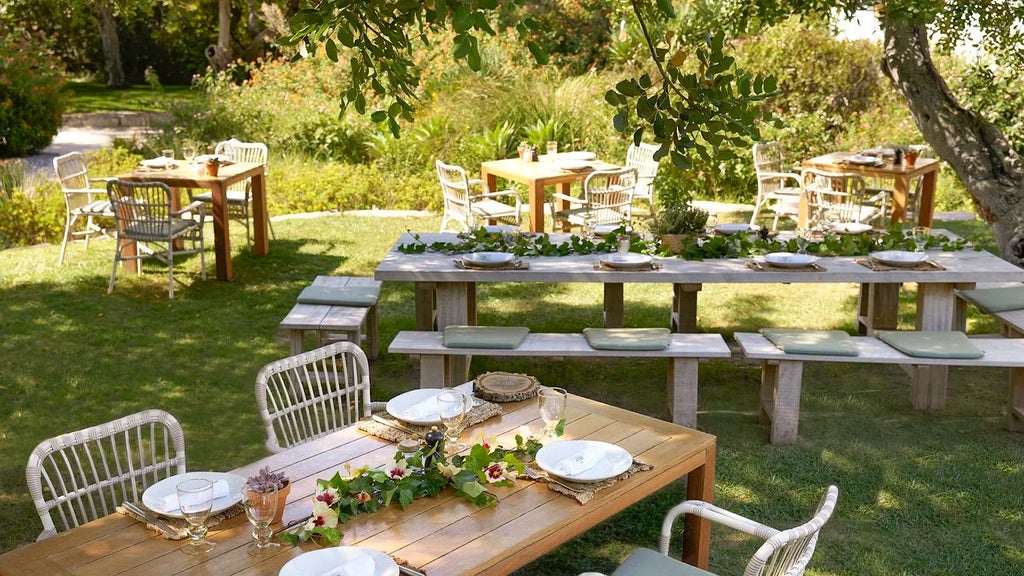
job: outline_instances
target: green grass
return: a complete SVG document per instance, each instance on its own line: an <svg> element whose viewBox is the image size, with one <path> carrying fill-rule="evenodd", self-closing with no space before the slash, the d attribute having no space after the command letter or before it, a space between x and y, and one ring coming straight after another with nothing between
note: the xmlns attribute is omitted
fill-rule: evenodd
<svg viewBox="0 0 1024 576"><path fill-rule="evenodd" d="M116 111L166 112L168 100L197 100L203 97L201 93L194 91L188 86L163 86L156 90L147 85L135 85L126 89L111 89L101 82L87 82L71 81L66 84L63 91L71 99L66 113L82 113Z"/></svg>
<svg viewBox="0 0 1024 576"><path fill-rule="evenodd" d="M113 244L109 239L71 247L65 267L57 269L57 245L0 251L0 519L0 552L33 540L41 528L25 488L24 466L30 451L42 439L145 408L161 407L176 415L185 427L190 468L225 470L266 456L252 392L255 376L261 365L287 355L287 340L275 330L301 289L317 274L371 275L380 258L402 230L436 230L438 219L334 216L277 220L269 257L252 258L239 226L233 226L235 282L199 281L197 258L185 260L175 301L167 301L165 268L147 263L143 277L119 276L114 295L105 294ZM1006 372L994 369L954 370L947 408L932 415L910 408L908 376L897 367L814 363L805 368L799 443L791 447L771 446L757 417L759 366L738 360L701 364L699 428L718 436L717 503L782 528L805 520L829 482L840 486L838 511L823 533L808 575L1003 575L1024 573L1024 438L1005 429ZM769 325L853 329L856 285L706 285L699 295L700 329L728 334ZM534 374L544 383L657 417L665 417L664 361L474 359L471 371L506 370ZM683 483L658 493L521 570L522 575L575 574L587 568L609 571L635 546L655 546L663 512L684 497ZM601 324L600 285L488 284L479 287L479 322L528 325L537 331L576 331ZM666 326L672 291L668 285L628 285L625 290L628 325ZM417 363L407 356L385 354L372 365L373 399L384 399L417 385ZM380 323L383 351L397 331L413 328L412 285L386 282L381 296ZM712 571L738 575L757 543L718 527L712 532ZM902 290L900 324L908 328L913 320L913 285ZM972 315L972 332L995 332L993 321ZM971 236L984 227L977 223L954 225L958 234Z"/></svg>

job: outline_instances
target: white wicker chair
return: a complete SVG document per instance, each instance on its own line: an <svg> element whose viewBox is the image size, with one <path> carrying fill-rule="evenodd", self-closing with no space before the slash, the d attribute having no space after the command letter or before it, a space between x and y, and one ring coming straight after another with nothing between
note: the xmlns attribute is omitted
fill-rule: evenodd
<svg viewBox="0 0 1024 576"><path fill-rule="evenodd" d="M186 460L184 434L180 423L165 411L152 409L140 412L82 430L61 435L41 442L30 455L26 470L28 489L43 525L39 540L115 512L116 506L125 501L138 502L147 487L161 480L186 471Z"/></svg>
<svg viewBox="0 0 1024 576"><path fill-rule="evenodd" d="M590 172L583 183L582 199L554 192L551 207L552 219L556 226L563 221L570 225L583 226L589 220L598 225L605 224L618 224L631 219L633 199L637 184L637 170L634 167ZM558 210L556 204L559 199L569 203L569 209Z"/></svg>
<svg viewBox="0 0 1024 576"><path fill-rule="evenodd" d="M258 409L267 434L266 447L275 453L355 424L360 418L371 415L371 408L382 408L384 403L370 403L369 369L365 353L355 344L346 341L336 343L269 363L260 370L256 378L255 392Z"/></svg>
<svg viewBox="0 0 1024 576"><path fill-rule="evenodd" d="M810 560L815 549L819 533L832 514L838 498L838 488L829 485L814 515L807 523L781 531L699 500L688 501L678 505L669 511L663 523L660 544L660 554L652 550L641 548L636 550L614 571L612 576L714 576L710 573L669 557L669 543L673 523L681 514L691 514L765 540L749 561L743 576L801 576ZM604 576L595 572L586 572L579 576Z"/></svg>
<svg viewBox="0 0 1024 576"><path fill-rule="evenodd" d="M800 197L803 192L800 175L789 170L784 163L782 146L777 142L755 143L753 147L753 158L757 181L757 196L750 224L755 225L763 210L769 209L773 218L772 230L777 229L779 216L786 216L794 220L798 218Z"/></svg>
<svg viewBox="0 0 1024 576"><path fill-rule="evenodd" d="M642 143L638 145L632 143L628 148L625 167L637 169L637 182L633 197L634 202L641 201L648 203L649 214L654 214L654 181L659 168L659 162L652 157L661 147L657 145Z"/></svg>
<svg viewBox="0 0 1024 576"><path fill-rule="evenodd" d="M512 191L490 192L484 188L484 183L478 179L469 179L464 169L460 166L447 164L437 159L435 164L443 195L444 210L440 230L445 231L450 223L454 223L465 230L471 229L487 221L498 221L517 226L521 225L521 201L518 195ZM497 200L497 198L509 198L514 201L511 205ZM473 194L475 188L482 189L481 193Z"/></svg>
<svg viewBox="0 0 1024 576"><path fill-rule="evenodd" d="M858 174L834 172L808 168L802 171L802 178L812 221L822 225L833 223L859 223L870 224L880 219L883 227L887 216L890 191L878 191L873 194L868 191L863 177Z"/></svg>
<svg viewBox="0 0 1024 576"><path fill-rule="evenodd" d="M246 229L247 245L251 248L251 209L252 205L251 190L251 179L247 179L229 186L226 192L228 217L243 223ZM215 154L226 156L235 162L257 163L263 165L266 170L268 159L268 149L265 144L242 142L236 139L231 139L217 144L215 148ZM190 188L189 193L191 202L198 201L207 205L212 204L212 192L208 191L194 194ZM268 219L271 236L276 238L272 224ZM266 172L263 180L266 182Z"/></svg>
<svg viewBox="0 0 1024 576"><path fill-rule="evenodd" d="M95 223L94 217L114 217L104 188L92 188L93 183L108 182L111 178L90 178L84 157L80 152L72 152L53 158L53 167L61 186L66 207L65 224L58 265L62 267L68 242L73 236L84 236L86 250L92 236L105 233L105 230ZM83 217L87 220L85 230L74 231L78 219Z"/></svg>

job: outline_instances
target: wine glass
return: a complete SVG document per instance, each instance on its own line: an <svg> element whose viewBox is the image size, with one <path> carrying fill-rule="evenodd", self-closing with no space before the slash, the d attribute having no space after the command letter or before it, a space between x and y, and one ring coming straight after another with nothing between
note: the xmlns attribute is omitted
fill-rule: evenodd
<svg viewBox="0 0 1024 576"><path fill-rule="evenodd" d="M192 165L193 162L196 155L196 147L190 144L186 144L182 146L182 153L185 160L188 165Z"/></svg>
<svg viewBox="0 0 1024 576"><path fill-rule="evenodd" d="M916 247L915 252L924 252L924 247L926 246L930 236L930 228L925 226L916 226L912 228L912 237Z"/></svg>
<svg viewBox="0 0 1024 576"><path fill-rule="evenodd" d="M205 539L207 532L205 522L212 508L214 492L214 485L212 481L205 479L196 478L183 481L176 486L179 507L182 515L188 524L188 533L190 540L181 547L182 551L190 555L199 555L207 553L214 548L215 544Z"/></svg>
<svg viewBox="0 0 1024 576"><path fill-rule="evenodd" d="M596 219L589 215L585 217L583 227L584 235L585 239L592 241L595 237L596 227L597 223Z"/></svg>
<svg viewBox="0 0 1024 576"><path fill-rule="evenodd" d="M452 454L464 449L466 445L458 442L468 413L472 406L472 400L470 396L458 390L445 390L436 396L441 423L445 426L445 440L446 452Z"/></svg>
<svg viewBox="0 0 1024 576"><path fill-rule="evenodd" d="M545 424L542 436L553 436L554 430L560 420L564 418L566 409L567 391L561 388L551 387L541 387L538 393L539 405L541 417Z"/></svg>
<svg viewBox="0 0 1024 576"><path fill-rule="evenodd" d="M710 214L707 219L704 231L706 239L710 240L715 236L718 219L716 215Z"/></svg>
<svg viewBox="0 0 1024 576"><path fill-rule="evenodd" d="M805 228L798 228L796 232L795 240L798 248L798 254L806 254L810 238L810 231Z"/></svg>
<svg viewBox="0 0 1024 576"><path fill-rule="evenodd" d="M276 513L278 505L278 491L276 485L270 485L262 488L261 492L251 491L247 485L241 489L242 500L248 520L254 527L252 535L256 542L250 544L246 550L250 556L262 556L272 553L274 549L279 547L278 543L271 540L273 534L269 527Z"/></svg>

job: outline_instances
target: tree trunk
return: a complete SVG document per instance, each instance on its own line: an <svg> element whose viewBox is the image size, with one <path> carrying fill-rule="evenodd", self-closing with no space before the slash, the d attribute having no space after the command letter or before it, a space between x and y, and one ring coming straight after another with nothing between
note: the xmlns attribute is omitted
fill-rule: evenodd
<svg viewBox="0 0 1024 576"><path fill-rule="evenodd" d="M120 55L119 40L116 21L109 2L101 2L96 5L98 20L98 26L104 57L107 76L107 87L112 88L126 88L127 84L124 74Z"/></svg>
<svg viewBox="0 0 1024 576"><path fill-rule="evenodd" d="M947 162L964 183L975 204L981 218L993 227L996 245L1005 259L1019 265L1024 257L1024 162L1013 150L999 128L958 103L932 62L924 23L900 21L883 13L881 18L885 36L885 43L882 68L905 98L917 125L925 139L941 159Z"/></svg>
<svg viewBox="0 0 1024 576"><path fill-rule="evenodd" d="M219 0L218 5L218 37L217 44L208 47L206 55L214 70L219 71L225 70L232 60L231 45L231 0Z"/></svg>

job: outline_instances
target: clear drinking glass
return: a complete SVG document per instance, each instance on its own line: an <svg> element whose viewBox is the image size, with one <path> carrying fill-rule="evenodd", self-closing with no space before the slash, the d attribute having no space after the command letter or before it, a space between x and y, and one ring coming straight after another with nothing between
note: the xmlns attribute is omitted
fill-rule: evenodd
<svg viewBox="0 0 1024 576"><path fill-rule="evenodd" d="M546 146L547 156L555 156L558 152L558 141L547 141Z"/></svg>
<svg viewBox="0 0 1024 576"><path fill-rule="evenodd" d="M796 232L795 240L798 248L798 254L806 254L809 243L810 235L810 231L804 228L798 228Z"/></svg>
<svg viewBox="0 0 1024 576"><path fill-rule="evenodd" d="M714 237L716 233L716 228L718 221L717 215L710 214L707 219L704 232L706 239L710 239Z"/></svg>
<svg viewBox="0 0 1024 576"><path fill-rule="evenodd" d="M205 539L207 532L205 522L212 508L214 492L214 483L209 480L196 478L183 481L176 486L178 501L182 515L189 525L187 530L191 540L181 546L181 550L187 554L194 555L205 554L214 548L215 544Z"/></svg>
<svg viewBox="0 0 1024 576"><path fill-rule="evenodd" d="M465 424L466 418L472 406L472 397L458 390L446 390L437 395L437 403L441 422L445 428L445 440L446 452L454 453L466 448L465 444L459 443L459 437Z"/></svg>
<svg viewBox="0 0 1024 576"><path fill-rule="evenodd" d="M584 220L584 224L583 229L585 238L592 241L595 237L595 234L597 222L594 218L588 216Z"/></svg>
<svg viewBox="0 0 1024 576"><path fill-rule="evenodd" d="M169 159L173 159L174 157L174 150L172 149L163 149L162 152L162 156L165 158Z"/></svg>
<svg viewBox="0 0 1024 576"><path fill-rule="evenodd" d="M187 144L182 147L182 151L183 157L188 165L191 165L196 155L196 147L192 145Z"/></svg>
<svg viewBox="0 0 1024 576"><path fill-rule="evenodd" d="M923 252L930 236L930 228L923 226L916 226L912 228L912 235L916 248L916 252Z"/></svg>
<svg viewBox="0 0 1024 576"><path fill-rule="evenodd" d="M545 436L553 435L554 429L558 422L564 418L565 414L567 399L567 391L561 388L551 387L540 387L538 394L539 404L541 419L544 421L545 425L542 435Z"/></svg>
<svg viewBox="0 0 1024 576"><path fill-rule="evenodd" d="M249 490L248 486L241 488L242 500L248 520L254 527L252 534L255 541L247 547L247 554L254 556L261 556L273 553L274 549L279 547L278 543L272 541L273 532L269 527L276 513L278 504L278 491L276 486L271 485L266 487L264 492L254 492Z"/></svg>

